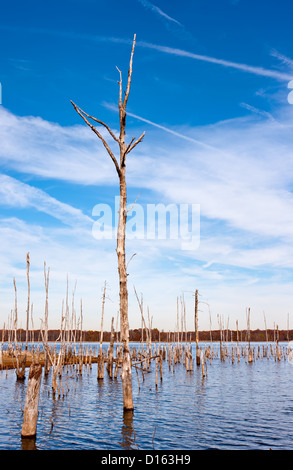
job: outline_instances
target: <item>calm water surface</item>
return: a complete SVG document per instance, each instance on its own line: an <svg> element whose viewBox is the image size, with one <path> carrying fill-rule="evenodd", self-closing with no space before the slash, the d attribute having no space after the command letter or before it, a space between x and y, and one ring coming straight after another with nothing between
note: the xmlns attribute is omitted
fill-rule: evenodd
<svg viewBox="0 0 293 470"><path fill-rule="evenodd" d="M104 381L97 381L97 367L94 363L91 368L84 366L82 376L75 373L72 368L64 369L62 381L64 391L69 392L63 397L53 399L51 391L51 375L42 379L39 407L39 415L35 448L48 450L135 449L177 450L210 449L235 450L264 449L293 449L293 367L286 358L276 362L273 357L259 359L248 365L242 357L239 363L227 359L224 363L217 358L207 365L207 375L203 379L200 367L194 366L193 371L187 373L182 363L169 370L167 360L163 364L163 379L155 386L155 363L152 364L152 372L139 377L140 389L135 370L133 370L133 393L135 409L133 413L123 414L121 378L110 380L105 370ZM0 372L0 449L18 450L29 444L21 439L22 411L24 407L27 379L23 382L17 382L14 370Z"/></svg>

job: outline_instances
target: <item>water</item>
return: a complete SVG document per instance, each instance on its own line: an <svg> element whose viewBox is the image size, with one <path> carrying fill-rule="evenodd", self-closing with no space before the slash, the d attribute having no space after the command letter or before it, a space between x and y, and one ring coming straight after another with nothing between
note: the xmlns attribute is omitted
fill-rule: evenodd
<svg viewBox="0 0 293 470"><path fill-rule="evenodd" d="M167 361L163 361L163 381L158 374L158 387L155 386L155 363L152 364L152 372L143 377L139 374L140 390L135 370L133 370L133 383L134 413L123 414L121 379L109 379L105 370L104 381L97 381L97 365L93 363L91 368L84 366L82 377L71 369L62 375L63 388L66 393L64 397L53 399L51 391L51 375L42 379L36 440L32 444L21 439L22 411L24 407L27 380L18 383L14 370L0 371L0 450L15 450L25 448L29 445L42 450L114 450L129 449L182 450L205 449L242 450L293 449L293 368L286 358L276 361L273 357L259 359L248 365L242 356L239 364L228 359L224 363L218 358L207 364L207 375L203 379L201 368L195 365L192 372L187 373L182 363L169 370Z"/></svg>

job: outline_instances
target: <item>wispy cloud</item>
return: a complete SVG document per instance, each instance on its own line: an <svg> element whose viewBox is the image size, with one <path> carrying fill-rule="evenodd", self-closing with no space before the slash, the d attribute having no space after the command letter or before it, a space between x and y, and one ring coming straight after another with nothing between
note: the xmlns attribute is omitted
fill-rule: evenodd
<svg viewBox="0 0 293 470"><path fill-rule="evenodd" d="M0 164L23 173L37 175L47 178L55 178L68 181L86 184L97 184L101 181L105 182L105 178L111 181L113 177L113 165L104 153L103 148L93 134L88 129L81 125L63 127L55 123L46 121L38 117L28 116L17 116L0 106L0 138L1 142L0 155ZM104 135L104 130L100 131ZM70 165L70 173L68 170Z"/></svg>
<svg viewBox="0 0 293 470"><path fill-rule="evenodd" d="M229 61L224 59L220 59L205 55L201 55L181 49L164 46L143 41L138 41L137 44L138 46L155 50L168 54L183 57L187 57L192 59L211 63L219 65L225 67L232 68L256 75L264 76L268 78L272 78L283 81L288 81L292 79L293 73L291 74L268 69L261 67L240 63Z"/></svg>
<svg viewBox="0 0 293 470"><path fill-rule="evenodd" d="M196 284L202 292L212 292L213 301L226 312L239 309L251 294L256 304L266 308L267 285L262 278L262 269L275 287L275 299L287 302L290 296L287 279L278 283L277 277L281 270L290 270L293 262L293 200L291 191L293 169L292 150L293 137L290 110L279 115L282 125L262 115L252 115L204 127L169 128L141 117L148 129L145 141L128 163L128 189L139 188L149 196L152 202L199 203L201 207L201 243L197 251L186 254L167 243L151 243L144 240L131 241L130 250L138 254L130 264L130 272L135 272L135 285L159 307L162 291L169 296L168 302L164 299L163 311L172 309L173 294L185 289L193 289ZM85 126L64 127L36 118L15 116L3 108L0 114L2 136L0 154L3 169L18 169L18 179L2 174L0 181L1 205L11 207L10 217L1 220L0 261L11 278L21 258L29 250L40 274L45 259L52 268L52 292L65 289L66 273L70 271L71 279L76 276L94 326L96 319L96 301L99 287L105 279L111 279L114 286L111 294L115 300L117 272L114 240L100 242L91 235L92 220L79 209L56 199L37 187L20 181L21 173L29 176L32 181L41 174L43 178L70 181L82 185L86 182L112 184L114 172L110 161L109 168L101 166L109 160L102 149L100 156L96 141ZM63 223L39 227L31 212L26 223L25 212L31 210L48 214ZM131 326L136 324L137 306L134 301L134 308L130 307ZM229 283L232 278L234 290L237 283L243 287L234 296ZM59 317L61 298L56 296L56 302L52 299ZM37 280L36 276L34 285L42 288L43 279ZM248 286L251 276L259 281ZM23 281L25 286L25 262L22 271ZM2 301L9 312L9 300ZM150 279L146 286L145 275ZM163 274L168 268L168 278Z"/></svg>
<svg viewBox="0 0 293 470"><path fill-rule="evenodd" d="M158 7L147 0L138 0L144 7L151 10L158 15L164 19L172 22L178 24L176 25L180 25L180 22L173 18L168 15Z"/></svg>
<svg viewBox="0 0 293 470"><path fill-rule="evenodd" d="M147 0L137 0L144 8L153 12L162 22L168 31L169 31L182 39L187 39L193 42L193 37L191 33L186 30L185 26L176 19L167 14L167 13L154 4Z"/></svg>
<svg viewBox="0 0 293 470"><path fill-rule="evenodd" d="M289 110L280 115L280 120L275 120L272 115L242 102L243 107L254 113L250 116L226 121L213 125L200 128L180 130L166 127L131 113L130 115L153 127L168 133L171 137L166 139L160 134L161 141L152 142L152 147L148 148L146 139L140 153L138 161L134 160L131 164L133 169L130 175L130 181L135 180L136 187L140 185L162 194L171 202L186 201L201 204L201 215L210 220L220 220L234 231L245 231L244 240L249 232L258 239L273 239L275 244L277 239L281 239L280 245L285 244L291 253L289 246L293 237L293 221L292 216L293 200L290 188L292 183L291 168L293 172L291 155L292 137L292 127ZM270 262L279 263L276 255L269 256L269 251L261 247L256 250L252 256L247 256L248 264ZM218 253L221 253L221 263L225 263L225 259L232 263L245 263L245 256L236 256L236 247L231 252L231 256L222 255L224 251L218 238ZM151 161L145 166L145 159L147 154L160 154L160 158L156 160L156 175L153 174ZM284 263L286 257L280 256L280 264ZM140 174L140 167L144 168L142 178ZM283 240L290 240L289 245ZM237 238L237 244L242 243ZM148 130L147 135L152 131Z"/></svg>
<svg viewBox="0 0 293 470"><path fill-rule="evenodd" d="M263 116L271 120L275 120L273 116L269 113L263 110L261 110L253 106L246 103L240 103L240 106L252 112L261 116Z"/></svg>
<svg viewBox="0 0 293 470"><path fill-rule="evenodd" d="M93 223L93 220L89 217L83 214L82 211L60 201L52 197L40 189L27 184L5 174L0 174L0 189L1 205L17 208L24 208L35 209L40 212L43 212L64 223L71 226L81 225L86 226Z"/></svg>
<svg viewBox="0 0 293 470"><path fill-rule="evenodd" d="M30 72L32 69L32 63L30 60L24 59L15 58L11 58L10 61L10 62L14 68L15 68L21 72Z"/></svg>
<svg viewBox="0 0 293 470"><path fill-rule="evenodd" d="M210 126L201 127L169 128L135 114L129 113L151 127L168 134L167 140L161 133L155 135L149 129L143 145L136 150L137 158L129 159L129 186L145 188L163 196L173 202L191 202L201 204L201 212L204 217L220 220L236 229L265 236L280 237L292 237L292 195L289 190L292 184L291 175L293 170L291 154L292 142L292 124L285 110L278 122L261 115L230 120ZM104 151L85 126L81 125L65 128L37 118L18 117L0 108L0 130L1 138L0 161L5 167L31 176L35 175L80 184L90 184L113 185L113 170L112 163ZM2 176L2 193L7 203L37 205L61 218L83 217L78 211L57 202L28 185L20 186L12 179ZM152 174L154 161L156 165L156 173Z"/></svg>
<svg viewBox="0 0 293 470"><path fill-rule="evenodd" d="M167 54L190 58L192 59L211 63L225 67L232 68L256 75L263 76L269 78L273 78L280 81L290 81L293 77L293 73L282 72L277 70L273 70L262 67L230 61L225 59L221 59L206 55L197 54L183 49L175 48L138 40L136 43L137 46L156 50ZM111 36L101 36L90 34L79 33L67 31L60 31L47 29L29 28L30 29L23 28L23 31L29 32L32 34L39 34L52 35L58 37L65 37L77 40L83 40L99 42L110 42L120 44L126 44L131 45L133 39L128 39ZM292 60L275 51L271 51L271 55L278 58L288 65L291 65ZM10 26L5 26L1 25L0 29L6 31L15 31L20 29Z"/></svg>
<svg viewBox="0 0 293 470"><path fill-rule="evenodd" d="M276 58L282 62L284 64L291 67L293 71L293 60L284 55L280 53L275 49L274 48L271 52L271 56L275 57Z"/></svg>

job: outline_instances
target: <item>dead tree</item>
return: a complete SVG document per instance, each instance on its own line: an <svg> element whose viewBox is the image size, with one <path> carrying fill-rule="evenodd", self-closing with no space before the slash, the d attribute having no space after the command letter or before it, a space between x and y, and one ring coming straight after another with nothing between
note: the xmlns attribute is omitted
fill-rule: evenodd
<svg viewBox="0 0 293 470"><path fill-rule="evenodd" d="M200 363L200 355L199 344L198 325L198 290L196 290L195 293L195 330L196 348L196 363L199 367Z"/></svg>
<svg viewBox="0 0 293 470"><path fill-rule="evenodd" d="M25 378L25 360L21 362L21 348L22 347L17 344L17 324L18 320L17 307L17 290L16 285L15 278L13 278L13 281L15 293L15 302L14 323L14 328L15 344L15 348L14 352L16 361L16 374L17 380L24 380Z"/></svg>
<svg viewBox="0 0 293 470"><path fill-rule="evenodd" d="M28 291L27 308L27 312L26 331L26 340L25 349L27 352L28 346L28 339L29 323L30 305L30 281L29 276L30 258L29 253L28 251L26 260L27 262L27 277Z"/></svg>
<svg viewBox="0 0 293 470"><path fill-rule="evenodd" d="M107 364L107 368L109 376L112 380L113 376L113 359L114 341L114 317L112 317L111 326L110 346L109 351Z"/></svg>
<svg viewBox="0 0 293 470"><path fill-rule="evenodd" d="M28 341L29 321L30 297L30 284L29 275L30 259L29 252L28 252L26 257L27 267L27 278L28 290L27 309L26 330L25 349L24 354L22 360L22 367L20 371L18 361L17 362L17 379L20 380L24 380L25 376L26 361L27 357L28 345Z"/></svg>
<svg viewBox="0 0 293 470"><path fill-rule="evenodd" d="M46 273L46 262L44 262L44 269L45 289L45 305L44 326L45 324L44 333L44 337L43 341L45 346L46 344L45 351L45 357L44 374L48 376L50 364L48 355L47 351L48 337L48 298L49 278L50 269L49 267Z"/></svg>
<svg viewBox="0 0 293 470"><path fill-rule="evenodd" d="M123 354L121 375L122 379L123 397L123 406L125 410L129 410L133 409L132 385L131 370L131 360L129 348L129 336L128 303L127 272L125 249L125 238L127 214L126 160L127 155L142 141L145 134L144 132L138 139L133 138L128 145L125 141L126 127L126 108L129 96L132 76L132 67L136 36L134 36L129 67L127 84L124 98L122 98L122 72L117 68L120 78L118 82L119 86L119 111L120 133L118 138L106 123L88 114L71 101L75 110L92 130L102 142L114 164L119 179L120 187L120 194L119 217L117 232L117 246L116 250L118 259L118 268L120 287L119 295L120 297L120 323L121 339L123 346ZM119 147L119 158L116 158L105 139L91 121L98 124L106 129L110 136Z"/></svg>
<svg viewBox="0 0 293 470"><path fill-rule="evenodd" d="M15 295L15 301L14 318L14 334L15 348L17 345L17 325L18 319L17 302L17 291L15 278L13 278L13 282Z"/></svg>
<svg viewBox="0 0 293 470"><path fill-rule="evenodd" d="M138 295L134 286L135 297L136 296L139 305L141 316L141 341L143 344L143 329L145 329L146 333L146 341L148 345L149 343L149 331L146 325L146 324L143 313L143 297L141 293L141 300L139 300Z"/></svg>
<svg viewBox="0 0 293 470"><path fill-rule="evenodd" d="M42 366L38 364L33 363L30 367L29 372L29 376L26 394L26 398L24 410L22 429L21 434L23 438L33 438L36 434L38 414L39 394L41 382Z"/></svg>
<svg viewBox="0 0 293 470"><path fill-rule="evenodd" d="M97 378L99 379L103 379L104 377L104 364L103 347L103 343L104 313L105 306L106 292L106 282L105 280L104 286L102 300L101 324L100 335L100 340L98 358L98 365Z"/></svg>

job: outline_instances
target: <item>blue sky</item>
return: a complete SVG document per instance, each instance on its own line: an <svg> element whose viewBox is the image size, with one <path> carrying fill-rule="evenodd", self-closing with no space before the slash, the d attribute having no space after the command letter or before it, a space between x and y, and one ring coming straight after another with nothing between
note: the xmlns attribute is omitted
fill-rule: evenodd
<svg viewBox="0 0 293 470"><path fill-rule="evenodd" d="M138 137L145 131L144 141L127 157L128 200L131 205L139 194L138 204L200 204L200 246L193 250L182 250L179 240L127 240L128 259L136 253L129 265L129 316L131 328L140 327L140 315L132 286L142 293L156 327L167 330L176 328L177 315L176 306L177 296L184 296L187 314L187 328L193 329L194 290L199 289L201 303L199 325L201 329L209 329L211 313L212 328L218 328L218 315L232 328L246 326L246 308L251 307L251 327L264 328L264 313L269 327L287 328L288 313L292 328L293 282L293 169L292 148L293 107L288 100L288 84L293 77L292 22L293 7L290 1L214 0L157 1L139 0L112 1L70 0L45 2L17 1L1 7L0 28L1 42L0 81L2 85L2 104L0 108L0 226L0 286L1 304L0 321L6 324L14 305L13 276L17 283L20 324L25 327L26 291L26 252L30 252L31 297L36 328L44 314L44 260L50 268L49 311L50 328L59 328L68 275L70 297L76 284L74 308L78 319L82 298L85 329L99 329L102 287L107 280L106 329L119 309L117 264L114 240L98 240L93 237L93 207L101 202L112 205L118 193L118 182L114 166L102 145L73 109L70 99L118 132L117 110L119 67L126 82L132 39L136 33L132 86L128 105L127 138Z"/></svg>

